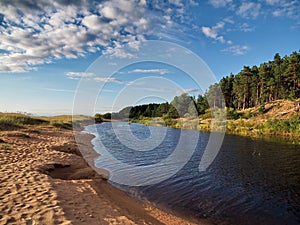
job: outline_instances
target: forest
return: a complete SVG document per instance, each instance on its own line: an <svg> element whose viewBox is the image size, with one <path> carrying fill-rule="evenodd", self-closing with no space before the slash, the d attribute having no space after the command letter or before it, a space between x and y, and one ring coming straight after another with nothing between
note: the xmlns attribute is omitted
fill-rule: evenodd
<svg viewBox="0 0 300 225"><path fill-rule="evenodd" d="M212 85L206 90L205 94L194 97L190 96L186 93L179 96L175 96L173 100L169 103L167 102L159 104L151 104L135 106L130 106L123 109L116 113L107 113L103 115L97 114L95 116L107 119L113 118L115 119L147 117L155 117L176 118L189 116L193 117L204 114L211 107L216 107L223 108L225 105L228 109L237 110L243 110L252 107L261 106L262 111L265 104L272 101L280 99L287 99L292 100L300 98L300 52L294 52L288 56L281 57L277 52L272 61L262 63L258 66L244 66L242 70L236 74L231 74L222 78L219 82ZM222 97L220 98L221 93Z"/></svg>

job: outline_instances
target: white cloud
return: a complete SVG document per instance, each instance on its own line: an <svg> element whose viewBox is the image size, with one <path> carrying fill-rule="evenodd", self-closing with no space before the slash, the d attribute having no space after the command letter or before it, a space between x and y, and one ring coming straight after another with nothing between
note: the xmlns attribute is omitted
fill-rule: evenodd
<svg viewBox="0 0 300 225"><path fill-rule="evenodd" d="M195 88L179 89L170 88L160 87L148 87L145 86L141 87L135 87L132 89L139 90L153 92L171 93L175 93L179 95L185 93L189 93L200 94L200 92L199 90Z"/></svg>
<svg viewBox="0 0 300 225"><path fill-rule="evenodd" d="M128 45L130 44L123 44L117 41L114 41L112 46L107 47L103 52L103 53L112 56L110 57L125 58L133 58L134 56L133 52L128 50L137 50L136 47L133 48ZM135 46L139 45L135 43Z"/></svg>
<svg viewBox="0 0 300 225"><path fill-rule="evenodd" d="M220 22L215 25L216 26L211 27L207 27L205 26L201 27L201 29L203 33L205 36L221 42L222 43L226 42L225 41L224 37L218 34L219 31L224 28L225 23L224 22Z"/></svg>
<svg viewBox="0 0 300 225"><path fill-rule="evenodd" d="M181 7L183 4L181 0L169 0L170 3L175 5Z"/></svg>
<svg viewBox="0 0 300 225"><path fill-rule="evenodd" d="M199 91L199 89L193 88L188 88L186 89L177 89L176 92L177 94L190 93L198 93Z"/></svg>
<svg viewBox="0 0 300 225"><path fill-rule="evenodd" d="M222 50L224 52L228 52L233 54L234 55L244 55L250 50L249 46L244 45L242 46L238 45L234 45Z"/></svg>
<svg viewBox="0 0 300 225"><path fill-rule="evenodd" d="M231 24L235 24L235 21L228 17L222 20L225 22Z"/></svg>
<svg viewBox="0 0 300 225"><path fill-rule="evenodd" d="M251 32L255 30L255 27L251 26L250 25L246 23L241 23L243 24L239 24L238 27L239 30L245 32Z"/></svg>
<svg viewBox="0 0 300 225"><path fill-rule="evenodd" d="M115 8L108 6L104 7L101 11L102 15L107 18L112 19L113 19L117 18L117 14L118 14Z"/></svg>
<svg viewBox="0 0 300 225"><path fill-rule="evenodd" d="M213 29L209 27L204 27L204 26L201 28L203 33L208 37L215 39L216 39L217 35L217 32L213 30Z"/></svg>
<svg viewBox="0 0 300 225"><path fill-rule="evenodd" d="M170 72L166 69L136 69L131 72L138 73L157 73L161 75L164 75Z"/></svg>
<svg viewBox="0 0 300 225"><path fill-rule="evenodd" d="M278 17L282 16L284 12L285 11L279 10L275 10L272 14L274 15L272 16Z"/></svg>
<svg viewBox="0 0 300 225"><path fill-rule="evenodd" d="M96 32L100 32L103 28L106 29L105 24L98 15L87 15L89 16L85 16L82 20L82 24L88 28L88 30L94 31Z"/></svg>
<svg viewBox="0 0 300 225"><path fill-rule="evenodd" d="M273 5L277 4L281 2L281 0L265 0L267 4L272 5Z"/></svg>
<svg viewBox="0 0 300 225"><path fill-rule="evenodd" d="M163 17L165 7L165 3L156 1L155 6L157 10L152 11L148 8L145 0L108 0L99 2L86 0L79 0L75 2L69 1L55 1L41 0L37 1L27 0L18 1L16 0L0 0L0 7L1 16L0 23L0 50L0 72L23 72L35 69L35 66L46 63L53 63L57 59L82 57L92 52L102 51L103 54L111 54L117 57L132 57L132 54L125 52L129 49L135 50L139 49L140 43L145 40L145 35L155 35L158 28L164 27L166 33L168 28L174 25L171 15L176 15L179 6L184 7L178 0L173 1L178 6L168 12L168 17Z"/></svg>
<svg viewBox="0 0 300 225"><path fill-rule="evenodd" d="M69 77L81 77L83 78L92 77L96 75L94 73L86 72L68 72L66 75Z"/></svg>
<svg viewBox="0 0 300 225"><path fill-rule="evenodd" d="M199 4L199 3L193 0L189 0L189 3L187 3L191 6L198 6Z"/></svg>
<svg viewBox="0 0 300 225"><path fill-rule="evenodd" d="M100 77L96 77L95 76L94 81L98 82L109 83L117 83L122 84L123 82L115 78L108 78Z"/></svg>
<svg viewBox="0 0 300 225"><path fill-rule="evenodd" d="M137 90L148 91L153 92L158 93L156 92L169 93L174 93L174 90L169 88L151 87L135 87L133 88Z"/></svg>
<svg viewBox="0 0 300 225"><path fill-rule="evenodd" d="M127 86L136 86L145 85L145 82L141 81L129 81L125 83Z"/></svg>
<svg viewBox="0 0 300 225"><path fill-rule="evenodd" d="M210 1L208 2L216 8L224 7L229 4L232 3L232 0L208 0Z"/></svg>
<svg viewBox="0 0 300 225"><path fill-rule="evenodd" d="M300 13L299 15L300 9L300 4L298 0L280 0L277 4L277 1L270 1L270 3L272 3L273 8L272 15L276 17L286 17L294 19L299 19Z"/></svg>
<svg viewBox="0 0 300 225"><path fill-rule="evenodd" d="M255 18L260 14L261 4L257 3L249 2L243 2L242 4L237 11L237 14L245 18Z"/></svg>
<svg viewBox="0 0 300 225"><path fill-rule="evenodd" d="M62 89L48 88L44 88L44 90L56 92L62 92L69 93L73 93L76 91L72 90Z"/></svg>

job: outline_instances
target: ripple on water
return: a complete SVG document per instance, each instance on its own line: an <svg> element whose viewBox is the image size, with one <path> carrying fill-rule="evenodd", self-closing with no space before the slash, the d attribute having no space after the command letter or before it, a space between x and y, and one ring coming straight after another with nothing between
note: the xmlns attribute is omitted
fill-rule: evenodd
<svg viewBox="0 0 300 225"><path fill-rule="evenodd" d="M168 179L156 184L141 187L119 186L135 197L166 207L200 218L209 218L219 224L300 224L300 146L276 142L270 142L231 135L226 135L220 151L212 165L206 171L199 173L198 167L210 133L156 127L154 130L159 133L161 128L165 134L163 141L159 144L155 143L158 147L148 151L136 151L127 147L118 140L110 123L103 123L97 126L98 134L98 141L102 142L94 147L101 155L103 152L103 146L110 151L110 156L102 155L102 160L100 166L123 170L119 165L110 165L110 157L112 156L124 163L136 166L144 166L157 164L168 157L177 145L180 135L186 132L198 132L200 136L197 147L192 157L185 166L174 175ZM130 129L132 133L146 144L150 134L150 129L143 125L131 124ZM163 176L163 167L157 167L154 175L158 177ZM114 129L124 129L125 123L116 123ZM166 163L172 164L181 163L180 159ZM137 175L129 172L128 176L140 179ZM182 152L190 147L187 142ZM123 132L123 138L130 141Z"/></svg>

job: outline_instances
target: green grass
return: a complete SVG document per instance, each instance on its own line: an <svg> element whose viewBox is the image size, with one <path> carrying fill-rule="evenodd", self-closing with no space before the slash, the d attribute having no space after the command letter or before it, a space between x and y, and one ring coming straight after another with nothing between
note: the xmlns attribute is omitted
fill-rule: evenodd
<svg viewBox="0 0 300 225"><path fill-rule="evenodd" d="M298 116L297 116L292 117L292 118L284 120L278 120L274 119L272 120L268 120L267 123L261 125L259 128L263 130L267 130L267 131L276 135L281 135L279 134L288 135L300 136L300 117Z"/></svg>
<svg viewBox="0 0 300 225"><path fill-rule="evenodd" d="M0 131L13 130L15 130L23 127L29 125L36 125L47 124L48 122L42 119L38 118L36 118L21 114L17 113L0 113Z"/></svg>
<svg viewBox="0 0 300 225"><path fill-rule="evenodd" d="M90 123L94 123L95 122L93 117L86 116L82 115L73 115L75 116L67 115L58 115L60 116L44 117L40 117L40 118L48 121L50 125L51 125L59 129L71 129L75 127L79 127L82 124Z"/></svg>
<svg viewBox="0 0 300 225"><path fill-rule="evenodd" d="M91 117L86 116L78 115L72 117L71 115L65 115L49 117L44 116L40 117L37 117L29 116L17 113L0 113L0 131L9 131L16 130L30 126L52 126L59 129L72 129L74 125L75 126L80 126L80 124L85 123L89 123L93 122L93 118Z"/></svg>
<svg viewBox="0 0 300 225"><path fill-rule="evenodd" d="M300 120L299 116L295 116L288 119L269 119L265 122L259 122L252 120L241 119L237 120L229 120L227 123L227 132L237 134L248 136L259 136L263 135L274 136L299 137L300 137Z"/></svg>
<svg viewBox="0 0 300 225"><path fill-rule="evenodd" d="M72 129L72 116L64 115L60 115L62 116L45 117L40 117L43 119L48 121L51 126L61 129Z"/></svg>
<svg viewBox="0 0 300 225"><path fill-rule="evenodd" d="M300 118L297 114L296 116L286 119L269 119L265 121L261 121L251 120L243 118L235 119L230 119L226 121L214 121L213 125L211 119L200 119L199 121L196 119L187 119L183 121L180 119L163 118L165 126L175 128L192 129L206 131L223 131L226 124L226 133L236 134L244 136L259 137L266 135L267 136L279 136L289 138L296 138L300 137ZM141 123L147 125L157 125L152 121L159 120L159 118L149 118L144 117L132 120L132 122Z"/></svg>

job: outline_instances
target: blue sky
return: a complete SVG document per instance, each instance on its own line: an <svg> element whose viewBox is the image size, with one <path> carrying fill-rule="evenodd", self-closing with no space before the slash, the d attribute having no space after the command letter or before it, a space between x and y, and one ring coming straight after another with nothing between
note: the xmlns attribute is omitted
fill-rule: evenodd
<svg viewBox="0 0 300 225"><path fill-rule="evenodd" d="M186 92L192 95L202 94L205 88L188 73L175 64L181 63L187 65L194 60L182 53L172 53L177 62L170 65L155 60L155 53L161 51L153 46L154 55L151 62L137 62L136 57L140 56L144 43L150 40L162 41L177 45L202 59L203 66L209 67L216 81L231 73L238 73L244 65L253 66L272 59L276 52L283 56L299 50L300 24L300 2L296 0L209 0L205 1L187 0L152 1L148 0L128 0L94 1L90 0L64 1L0 0L0 111L5 112L21 111L41 115L71 114L77 99L92 103L88 105L79 104L75 108L76 113L91 114L95 112L114 111L128 105L145 103L153 101L170 101L176 95ZM204 83L211 74L205 70L208 74L203 75L200 68L198 72ZM119 70L112 74L108 73L110 65L115 65ZM117 66L122 60L128 62L124 68Z"/></svg>

